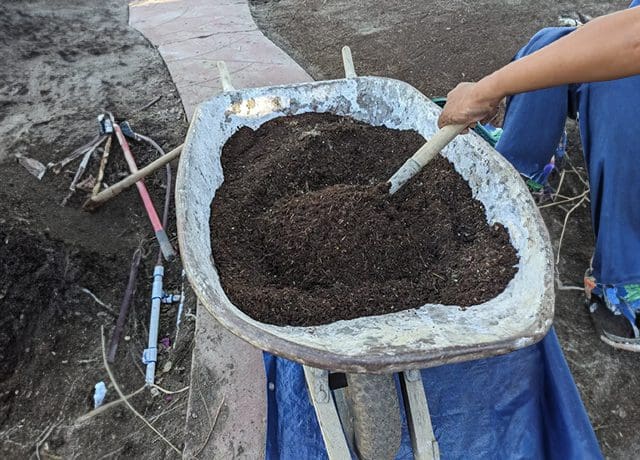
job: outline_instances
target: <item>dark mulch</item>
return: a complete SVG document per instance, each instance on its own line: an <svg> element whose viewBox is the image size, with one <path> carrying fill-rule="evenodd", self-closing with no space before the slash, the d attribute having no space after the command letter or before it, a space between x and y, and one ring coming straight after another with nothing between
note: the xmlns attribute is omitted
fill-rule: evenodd
<svg viewBox="0 0 640 460"><path fill-rule="evenodd" d="M501 225L488 226L482 203L473 199L468 185L443 157L434 160L411 183L391 198L383 183L425 140L415 132L376 127L330 114L307 114L302 116L274 119L255 131L243 127L225 146L222 157L225 180L214 201L212 212L212 240L214 257L225 290L232 302L252 317L267 323L283 325L315 325L364 316L382 314L418 307L426 303L468 306L480 304L502 292L515 273L518 259L507 232Z"/></svg>

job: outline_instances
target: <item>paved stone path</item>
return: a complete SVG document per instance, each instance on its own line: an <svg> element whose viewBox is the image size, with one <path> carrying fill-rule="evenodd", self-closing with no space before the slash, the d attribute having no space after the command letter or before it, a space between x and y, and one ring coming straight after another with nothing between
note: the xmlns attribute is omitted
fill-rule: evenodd
<svg viewBox="0 0 640 460"><path fill-rule="evenodd" d="M221 87L216 62L222 60L226 61L235 88L242 88L275 85L312 80L308 74L285 53L262 34L252 19L247 0L137 0L130 3L130 24L144 34L158 49L166 63L182 99L187 116L190 118L197 104L221 91Z"/></svg>
<svg viewBox="0 0 640 460"><path fill-rule="evenodd" d="M144 34L149 41L157 47L169 70L178 90L189 119L198 104L220 92L222 88L217 68L217 61L222 60L226 62L233 84L236 89L309 81L311 77L285 53L262 34L252 19L246 0L137 0L130 3L130 24ZM266 383L261 352L228 332L203 308L198 308L196 335L192 366L184 458L228 459L232 458L255 459L264 458L266 423ZM211 425L219 406L221 410L212 432Z"/></svg>

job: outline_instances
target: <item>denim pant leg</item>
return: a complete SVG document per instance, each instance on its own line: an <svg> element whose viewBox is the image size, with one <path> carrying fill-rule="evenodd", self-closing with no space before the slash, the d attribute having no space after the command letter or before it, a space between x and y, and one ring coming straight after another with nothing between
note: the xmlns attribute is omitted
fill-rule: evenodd
<svg viewBox="0 0 640 460"><path fill-rule="evenodd" d="M519 94L509 98L503 128L502 136L496 146L497 150L523 174L529 177L543 170L544 166L548 163L555 152L563 132L571 98L575 93L568 84L556 87ZM573 31L573 28L547 28L540 31L516 54L515 59L524 57L538 50Z"/></svg>
<svg viewBox="0 0 640 460"><path fill-rule="evenodd" d="M510 98L505 118L504 133L495 148L522 173L529 176L541 171L554 153L563 130L568 111L577 108L580 119L580 129L587 168L589 173L593 227L596 240L593 264L593 275L599 283L610 285L640 283L640 207L633 205L640 197L640 75L615 81L583 84L578 88L567 85L520 94ZM515 55L517 59L532 53L573 31L573 28L548 28L540 31Z"/></svg>
<svg viewBox="0 0 640 460"><path fill-rule="evenodd" d="M578 92L579 100L580 128L585 159L589 174L592 221L596 241L593 263L593 274L598 283L613 286L640 282L640 76L605 82L583 84Z"/></svg>

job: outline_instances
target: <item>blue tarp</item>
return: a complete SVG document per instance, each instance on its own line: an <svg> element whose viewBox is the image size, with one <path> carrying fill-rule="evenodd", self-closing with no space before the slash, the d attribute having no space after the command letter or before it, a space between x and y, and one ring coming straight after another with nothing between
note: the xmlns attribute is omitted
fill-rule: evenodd
<svg viewBox="0 0 640 460"><path fill-rule="evenodd" d="M584 460L602 458L597 441L561 350L554 329L538 344L503 356L449 365L423 370L422 375L436 437L439 443L442 459L579 459ZM301 365L265 353L264 359L268 385L268 412L267 459L298 460L327 458L315 413L309 399ZM405 424L403 428L403 443L396 459L412 460L411 445Z"/></svg>

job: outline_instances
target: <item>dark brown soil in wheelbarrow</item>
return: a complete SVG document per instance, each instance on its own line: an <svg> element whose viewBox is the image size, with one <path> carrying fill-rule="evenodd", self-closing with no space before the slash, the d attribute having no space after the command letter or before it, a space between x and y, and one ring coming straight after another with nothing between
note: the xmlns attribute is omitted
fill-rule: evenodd
<svg viewBox="0 0 640 460"><path fill-rule="evenodd" d="M391 198L383 183L425 140L415 132L376 127L328 114L308 114L295 117L278 118L263 125L256 131L244 127L224 146L222 158L225 181L216 195L212 208L212 243L214 259L225 291L232 302L253 318L270 324L304 326L324 324L339 320L382 314L418 307L426 303L467 306L483 303L503 291L516 272L517 255L503 226L487 224L482 203L473 199L468 185L445 158L439 157L430 164L408 185Z"/></svg>

